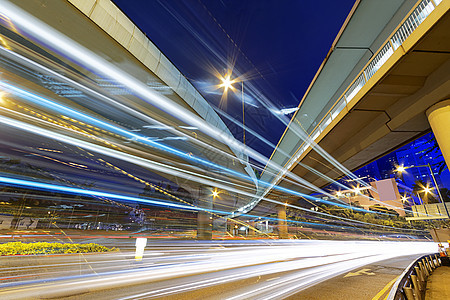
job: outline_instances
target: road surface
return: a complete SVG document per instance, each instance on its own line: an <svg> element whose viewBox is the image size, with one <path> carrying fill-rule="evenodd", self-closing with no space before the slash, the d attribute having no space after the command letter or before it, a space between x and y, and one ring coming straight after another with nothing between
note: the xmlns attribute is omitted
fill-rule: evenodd
<svg viewBox="0 0 450 300"><path fill-rule="evenodd" d="M428 242L387 242L365 241L269 240L231 241L152 241L146 249L143 260L136 262L131 251L124 251L102 254L23 257L1 257L2 273L0 288L0 299L50 298L87 299L146 299L167 297L173 299L276 299L291 297L299 297L303 299L333 299L325 290L342 300L356 292L360 299L371 299L401 272L414 258L426 253L434 253L436 244Z"/></svg>

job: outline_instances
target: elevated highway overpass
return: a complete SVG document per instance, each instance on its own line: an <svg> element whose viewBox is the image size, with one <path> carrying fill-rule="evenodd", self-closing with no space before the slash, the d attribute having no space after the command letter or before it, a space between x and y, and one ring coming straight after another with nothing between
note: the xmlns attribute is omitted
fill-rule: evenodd
<svg viewBox="0 0 450 300"><path fill-rule="evenodd" d="M25 133L8 133L12 141L32 149L38 141L55 147L50 137L42 138L44 129L70 138L79 139L79 146L92 141L98 146L132 155L137 159L149 159L163 167L151 169L154 174L170 180L191 193L193 199L203 199L195 204L207 209L213 209L211 189L221 185L225 191L238 184L250 194L255 192L256 176L249 164L247 155L243 152L227 127L214 110L192 85L133 22L110 1L72 1L2 1L0 32L1 36L0 59L2 75L0 89L5 93L1 108L5 124L12 125L8 118L22 123L15 128L24 128L29 125L38 134L28 138ZM249 198L239 197L232 191L214 201L214 208L225 211L239 208L248 202ZM117 170L143 184L145 180L128 172L134 168L116 166ZM208 229L211 221L208 215L205 221ZM212 181L209 176L212 172L216 174ZM242 174L238 178L231 174Z"/></svg>
<svg viewBox="0 0 450 300"><path fill-rule="evenodd" d="M77 94L74 87L48 78L19 76L5 72L5 79L58 100L132 131L145 131L146 135L164 139L185 153L186 157L173 155L165 151L156 150L161 163L170 162L198 172L202 166L191 164L190 154L216 162L253 179L244 184L250 195L256 191L256 197L224 197L216 203L237 210L231 217L254 209L263 196L278 197L270 187L276 185L307 193L309 189L302 190L285 180L287 174L293 174L319 187L375 159L383 154L430 130L424 111L448 96L448 15L449 1L428 0L418 1L407 0L357 1L325 60L300 104L298 109L270 160L281 169L268 166L260 179L273 185L256 185L256 178L248 163L248 159L218 116L195 89L137 27L110 1L54 1L50 6L39 1L14 3L28 13L74 41L107 63L103 66L90 63L89 57L80 56L77 48L67 49L32 26L27 26L23 18L17 29L14 20L3 18L3 53L6 61L17 54L64 74L70 79L83 84L93 91L112 95L120 104L109 105L99 98L89 101ZM145 147L131 137L112 135L107 138L119 144L130 143L127 149L145 156ZM180 178L166 174L165 177L187 187L195 182L187 176ZM165 105L173 103L187 111L186 116L171 113ZM109 70L131 74L139 83L133 82L126 76L110 78ZM209 134L190 127L190 120L205 126ZM173 138L174 127L177 135L190 142L180 142ZM150 96L142 90L152 90L163 97ZM223 155L219 157L208 145L220 150ZM157 128L161 124L167 127L170 134ZM124 106L132 109L133 113L121 111ZM15 56L15 63L24 64L20 57ZM217 132L218 142L211 132ZM137 112L151 118L151 122ZM41 67L37 73L45 73Z"/></svg>
<svg viewBox="0 0 450 300"><path fill-rule="evenodd" d="M282 167L281 171L265 167L273 172L263 172L262 180L303 193L311 193L311 188L302 188L287 181L289 174L293 174L318 187L322 187L354 170L363 166L429 131L430 127L426 111L450 97L450 17L449 13L450 1L430 1L358 1L336 39L333 46L310 86L272 156L270 161ZM270 188L259 189L259 196L246 208L252 210L263 196L275 199L281 194ZM444 118L434 131L441 149L448 149L440 135L448 130ZM448 153L444 153L448 164Z"/></svg>

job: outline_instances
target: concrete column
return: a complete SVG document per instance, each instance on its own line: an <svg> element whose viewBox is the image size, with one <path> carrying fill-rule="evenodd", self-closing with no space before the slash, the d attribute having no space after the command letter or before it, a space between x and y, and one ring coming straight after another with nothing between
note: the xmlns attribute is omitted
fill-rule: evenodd
<svg viewBox="0 0 450 300"><path fill-rule="evenodd" d="M212 214L204 211L199 211L197 218L197 239L202 240L212 240ZM212 195L208 194L208 190L204 191L200 190L199 193L199 201L197 202L199 207L211 210L213 207L213 199Z"/></svg>
<svg viewBox="0 0 450 300"><path fill-rule="evenodd" d="M279 239L287 239L288 237L288 229L286 219L286 206L284 205L278 205L278 233Z"/></svg>
<svg viewBox="0 0 450 300"><path fill-rule="evenodd" d="M222 235L223 237L227 236L227 219L225 218L217 218L213 220L213 231L217 233L215 234ZM211 217L211 214L210 215Z"/></svg>
<svg viewBox="0 0 450 300"><path fill-rule="evenodd" d="M249 228L248 235L252 237L256 236L256 231L252 230L254 229L251 229L256 227L256 222L249 222L249 224L252 228Z"/></svg>
<svg viewBox="0 0 450 300"><path fill-rule="evenodd" d="M450 99L447 99L436 104L429 108L426 112L427 117L442 153L444 157L446 163L450 170L450 136L449 132L450 126Z"/></svg>

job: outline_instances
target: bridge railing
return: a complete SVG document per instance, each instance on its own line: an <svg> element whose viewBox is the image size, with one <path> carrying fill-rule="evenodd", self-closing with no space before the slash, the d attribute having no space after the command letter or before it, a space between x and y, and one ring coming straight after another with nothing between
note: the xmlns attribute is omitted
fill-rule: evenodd
<svg viewBox="0 0 450 300"><path fill-rule="evenodd" d="M355 96L367 82L393 54L411 34L443 0L424 0L419 2L410 14L385 43L371 59L366 66L338 100L318 123L309 135L312 140L315 140L331 123ZM295 162L310 145L308 142L304 142L300 147L294 158L290 162ZM287 163L288 170L290 163Z"/></svg>
<svg viewBox="0 0 450 300"><path fill-rule="evenodd" d="M425 255L419 258L409 265L392 286L391 290L386 299L391 300L415 300L424 299L427 281L428 276L438 267L442 264L438 254L432 254L430 255Z"/></svg>
<svg viewBox="0 0 450 300"><path fill-rule="evenodd" d="M394 46L395 51L406 39L425 19L434 9L434 6L431 0L423 0L405 21L401 27L397 30L390 40L391 40L393 46Z"/></svg>

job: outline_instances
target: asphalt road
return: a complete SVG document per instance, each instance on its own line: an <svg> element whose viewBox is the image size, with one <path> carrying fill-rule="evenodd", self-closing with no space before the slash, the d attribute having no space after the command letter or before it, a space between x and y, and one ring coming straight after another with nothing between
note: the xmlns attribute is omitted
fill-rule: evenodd
<svg viewBox="0 0 450 300"><path fill-rule="evenodd" d="M410 263L416 259L419 255L411 255L393 258L364 266L333 278L316 285L287 298L291 300L296 299L312 300L319 299L335 300L350 299L360 300L369 299L385 299L391 287L398 277Z"/></svg>
<svg viewBox="0 0 450 300"><path fill-rule="evenodd" d="M152 241L147 248L142 262L136 262L131 251L102 254L22 257L0 257L1 270L0 299L37 299L42 298L95 299L280 299L289 297L296 299L371 299L400 273L415 257L435 251L435 243L419 242L327 241L302 240L298 241L282 240L257 240L253 241Z"/></svg>
<svg viewBox="0 0 450 300"><path fill-rule="evenodd" d="M413 255L394 258L367 265L326 280L302 291L285 298L285 294L293 293L287 289L299 283L309 284L303 281L304 277L300 275L305 271L282 272L248 278L241 280L221 284L220 280L227 277L232 272L224 271L216 274L217 285L186 292L182 292L181 289L171 291L170 286L187 287L190 283L204 281L204 275L197 276L190 278L183 278L172 280L171 282L147 284L133 287L131 292L129 288L120 290L107 290L100 293L90 293L83 296L95 299L203 299L280 299L284 298L289 299L315 300L320 299L334 300L351 299L359 300L369 299L384 299L395 280L403 271L419 255ZM79 299L80 294L67 299ZM167 293L174 292L170 295L163 295ZM299 281L294 279L300 277Z"/></svg>

